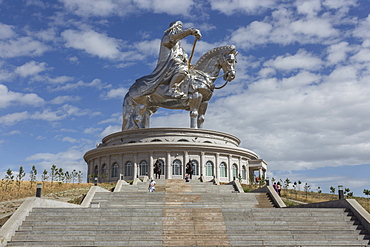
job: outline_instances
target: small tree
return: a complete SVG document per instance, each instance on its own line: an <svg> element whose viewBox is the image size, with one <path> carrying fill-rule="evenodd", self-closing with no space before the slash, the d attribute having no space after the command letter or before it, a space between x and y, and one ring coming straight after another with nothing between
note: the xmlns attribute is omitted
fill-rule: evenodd
<svg viewBox="0 0 370 247"><path fill-rule="evenodd" d="M287 178L286 179L284 182L284 188L287 189L289 188L289 184L292 182Z"/></svg>
<svg viewBox="0 0 370 247"><path fill-rule="evenodd" d="M330 189L330 193L335 194L335 189L336 191L335 187L332 187L331 185Z"/></svg>
<svg viewBox="0 0 370 247"><path fill-rule="evenodd" d="M41 176L42 181L43 185L44 188L44 186L45 181L47 181L49 177L48 172L46 169L44 169L43 174Z"/></svg>
<svg viewBox="0 0 370 247"><path fill-rule="evenodd" d="M56 172L56 178L59 182L63 182L65 177L64 178L64 173L63 168L59 168Z"/></svg>
<svg viewBox="0 0 370 247"><path fill-rule="evenodd" d="M311 187L311 186L306 183L305 182L304 190L306 193L306 201L308 197L308 193Z"/></svg>
<svg viewBox="0 0 370 247"><path fill-rule="evenodd" d="M298 196L297 190L296 192L297 186L297 182L295 181L293 185L294 191L296 195L296 200Z"/></svg>
<svg viewBox="0 0 370 247"><path fill-rule="evenodd" d="M57 170L58 170L56 166L56 165L53 164L51 167L51 171L50 175L51 181L51 188L53 185L53 183L55 179Z"/></svg>
<svg viewBox="0 0 370 247"><path fill-rule="evenodd" d="M320 200L320 196L322 192L322 191L320 187L318 187L317 190L318 196Z"/></svg>
<svg viewBox="0 0 370 247"><path fill-rule="evenodd" d="M20 166L18 174L16 177L16 181L18 186L18 192L20 191L21 183L26 174L25 174L24 170L22 166Z"/></svg>
<svg viewBox="0 0 370 247"><path fill-rule="evenodd" d="M368 207L368 197L370 194L370 190L364 189L363 193L365 194L367 198L366 203Z"/></svg>
<svg viewBox="0 0 370 247"><path fill-rule="evenodd" d="M300 189L301 191L300 186L302 182L299 180L298 183L298 189L300 192Z"/></svg>
<svg viewBox="0 0 370 247"><path fill-rule="evenodd" d="M82 183L82 177L83 173L80 171L79 170L77 177L78 175L78 183Z"/></svg>
<svg viewBox="0 0 370 247"><path fill-rule="evenodd" d="M350 193L350 189L349 188L345 188L344 193L342 194L346 195L347 193L347 197L348 199L350 195L351 197ZM353 193L352 194L353 196Z"/></svg>
<svg viewBox="0 0 370 247"><path fill-rule="evenodd" d="M72 182L73 183L75 183L76 178L77 180L78 175L77 171L74 169L71 174Z"/></svg>
<svg viewBox="0 0 370 247"><path fill-rule="evenodd" d="M72 176L67 170L64 175L64 179L66 183L70 183L70 182L72 178Z"/></svg>
<svg viewBox="0 0 370 247"><path fill-rule="evenodd" d="M33 164L30 174L30 188L32 191L33 186L36 181L37 175L37 171L35 166Z"/></svg>
<svg viewBox="0 0 370 247"><path fill-rule="evenodd" d="M5 185L5 190L8 191L9 184L10 185L12 184L14 180L14 176L12 171L9 167L4 178L6 182Z"/></svg>

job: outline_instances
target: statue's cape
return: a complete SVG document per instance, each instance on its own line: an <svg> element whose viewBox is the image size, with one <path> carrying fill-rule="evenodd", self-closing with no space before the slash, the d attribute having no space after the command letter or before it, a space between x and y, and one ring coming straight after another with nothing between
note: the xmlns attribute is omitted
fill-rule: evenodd
<svg viewBox="0 0 370 247"><path fill-rule="evenodd" d="M161 41L161 45L157 65L153 72L149 75L144 76L136 80L136 81L130 88L130 90L137 90L138 94L142 96L147 95L153 93L159 84L165 84L169 83L174 73L175 68L174 64L175 62L173 58L173 49L168 49L164 44L169 44L169 34L164 35Z"/></svg>

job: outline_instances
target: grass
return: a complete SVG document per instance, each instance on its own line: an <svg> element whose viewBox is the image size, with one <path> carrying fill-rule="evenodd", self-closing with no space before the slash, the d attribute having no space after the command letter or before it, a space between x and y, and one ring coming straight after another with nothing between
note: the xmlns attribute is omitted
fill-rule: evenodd
<svg viewBox="0 0 370 247"><path fill-rule="evenodd" d="M42 197L57 199L62 198L69 198L71 202L75 203L81 200L86 194L90 188L94 184L90 183L77 183L45 182L44 183L38 182L22 181L19 183L15 181L10 181L0 180L0 202L13 200L20 199L28 197L34 197L36 194L36 183L42 183ZM99 186L111 191L114 187L116 183L100 183Z"/></svg>
<svg viewBox="0 0 370 247"><path fill-rule="evenodd" d="M299 203L299 202L310 203L322 202L329 201L338 200L338 195L336 194L332 194L312 192L307 192L290 189L282 189L281 191L281 195L282 199L287 206L293 206L301 203ZM354 199L364 208L370 213L370 198L360 197L349 197L345 196L346 199ZM255 189L260 188L256 185L242 185L243 188L245 192L248 192ZM300 201L298 202L294 202L296 201Z"/></svg>
<svg viewBox="0 0 370 247"><path fill-rule="evenodd" d="M36 183L32 183L29 181L23 181L19 182L13 181L8 181L0 180L0 201L6 201L18 199L35 196L36 194ZM83 189L90 188L92 184L86 183L74 183L48 182L44 182L42 188L42 196L51 195L56 196L64 196L63 193L67 193L71 194L73 191Z"/></svg>

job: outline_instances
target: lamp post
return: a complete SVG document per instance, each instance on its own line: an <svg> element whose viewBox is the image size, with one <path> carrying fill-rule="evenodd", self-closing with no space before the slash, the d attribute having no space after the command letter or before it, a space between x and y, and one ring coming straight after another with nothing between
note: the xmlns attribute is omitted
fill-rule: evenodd
<svg viewBox="0 0 370 247"><path fill-rule="evenodd" d="M338 191L339 199L344 199L343 185L339 185L338 187Z"/></svg>
<svg viewBox="0 0 370 247"><path fill-rule="evenodd" d="M96 176L94 179L94 185L97 186L98 184L98 178Z"/></svg>

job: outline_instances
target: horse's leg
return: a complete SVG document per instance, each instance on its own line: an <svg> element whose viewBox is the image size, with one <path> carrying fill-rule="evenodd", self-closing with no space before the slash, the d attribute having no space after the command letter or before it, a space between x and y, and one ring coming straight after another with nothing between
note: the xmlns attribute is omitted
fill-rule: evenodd
<svg viewBox="0 0 370 247"><path fill-rule="evenodd" d="M137 129L138 127L135 122L135 118L137 110L137 104L134 100L130 95L130 91L129 93L127 93L124 100L122 112L123 116L122 130Z"/></svg>
<svg viewBox="0 0 370 247"><path fill-rule="evenodd" d="M194 92L193 94L189 94L189 99L190 117L190 128L198 128L197 122L198 116L198 111L203 98L202 94L198 92Z"/></svg>
<svg viewBox="0 0 370 247"><path fill-rule="evenodd" d="M201 102L199 109L198 116L198 128L203 128L203 124L205 119L205 113L207 109L208 105L208 101L205 101Z"/></svg>
<svg viewBox="0 0 370 247"><path fill-rule="evenodd" d="M147 106L146 104L147 100L146 96L136 96L135 92L133 92L129 91L126 95L124 100L122 113L123 115L123 119L122 130L136 129L141 128L147 128L149 125L149 120L150 114L148 113Z"/></svg>
<svg viewBox="0 0 370 247"><path fill-rule="evenodd" d="M150 126L150 117L160 108L156 106L154 106L150 105L152 106L147 106L147 108L145 114L145 118L144 122L145 128L149 128Z"/></svg>

